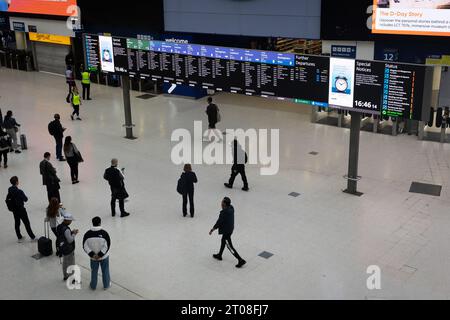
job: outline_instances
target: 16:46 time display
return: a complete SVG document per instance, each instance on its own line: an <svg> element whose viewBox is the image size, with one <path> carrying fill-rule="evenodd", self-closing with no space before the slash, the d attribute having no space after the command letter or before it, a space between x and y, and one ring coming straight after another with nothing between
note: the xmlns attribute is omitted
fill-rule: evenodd
<svg viewBox="0 0 450 320"><path fill-rule="evenodd" d="M378 106L375 104L374 104L371 102L356 100L355 102L355 106L356 108L373 109L378 109Z"/></svg>

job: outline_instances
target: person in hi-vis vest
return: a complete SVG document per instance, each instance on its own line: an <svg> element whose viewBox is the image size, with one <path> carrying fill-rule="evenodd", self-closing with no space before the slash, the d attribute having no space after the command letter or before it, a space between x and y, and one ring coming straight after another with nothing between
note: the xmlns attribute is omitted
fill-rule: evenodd
<svg viewBox="0 0 450 320"><path fill-rule="evenodd" d="M90 95L90 73L88 70L84 70L86 71L82 72L82 80L83 96L83 100L91 100Z"/></svg>
<svg viewBox="0 0 450 320"><path fill-rule="evenodd" d="M77 88L75 86L72 92L72 106L74 111L73 112L71 116L71 119L74 120L74 116L76 115L77 116L77 120L81 120L80 116L79 115L80 112L81 98Z"/></svg>

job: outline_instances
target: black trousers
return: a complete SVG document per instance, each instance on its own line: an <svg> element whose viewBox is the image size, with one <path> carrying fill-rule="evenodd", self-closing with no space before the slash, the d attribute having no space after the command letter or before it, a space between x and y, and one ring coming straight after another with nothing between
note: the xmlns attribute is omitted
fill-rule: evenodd
<svg viewBox="0 0 450 320"><path fill-rule="evenodd" d="M242 259L239 255L238 253L233 246L232 242L231 237L232 234L224 234L222 237L221 244L220 253L219 251L219 256L222 256L223 252L224 252L225 246L227 247L236 259L238 259L238 261L241 261Z"/></svg>
<svg viewBox="0 0 450 320"><path fill-rule="evenodd" d="M56 146L56 156L58 160L62 159L63 158L62 154L63 142L63 137L53 137L55 138Z"/></svg>
<svg viewBox="0 0 450 320"><path fill-rule="evenodd" d="M229 181L229 185L232 186L233 186L234 183L237 176L240 174L244 185L244 188L248 188L248 183L245 171L245 166L243 165L235 165L232 167L232 171L231 176Z"/></svg>
<svg viewBox="0 0 450 320"><path fill-rule="evenodd" d="M15 231L17 236L19 240L23 238L21 234L20 229L21 221L22 221L30 238L34 240L35 236L31 228L30 222L25 208L23 208L13 212L15 223Z"/></svg>
<svg viewBox="0 0 450 320"><path fill-rule="evenodd" d="M78 164L79 166L77 159L74 157L67 157L67 161L70 168L71 179L73 183L74 182L78 181Z"/></svg>
<svg viewBox="0 0 450 320"><path fill-rule="evenodd" d="M6 150L2 151L0 151L0 163L2 160L3 157L3 162L6 167L8 161L8 157L9 149Z"/></svg>
<svg viewBox="0 0 450 320"><path fill-rule="evenodd" d="M183 194L183 215L186 216L187 214L187 207L188 201L189 199L190 209L190 214L193 218L195 210L194 207L194 190L191 191L187 191L189 192Z"/></svg>
<svg viewBox="0 0 450 320"><path fill-rule="evenodd" d="M87 99L90 99L90 84L82 84L83 92L83 100L86 100L86 93L87 95Z"/></svg>
<svg viewBox="0 0 450 320"><path fill-rule="evenodd" d="M112 216L115 216L116 212L116 201L119 200L119 206L121 214L124 214L125 212L124 203L124 199L120 199L116 197L113 195L111 199L111 208Z"/></svg>
<svg viewBox="0 0 450 320"><path fill-rule="evenodd" d="M78 105L71 105L73 106L73 110L74 110L72 114L73 115L77 115L78 118L80 115L80 106Z"/></svg>
<svg viewBox="0 0 450 320"><path fill-rule="evenodd" d="M47 185L47 189L48 201L51 202L49 201L53 198L57 198L59 202L60 203L61 203L61 199L59 191L59 186L57 185Z"/></svg>

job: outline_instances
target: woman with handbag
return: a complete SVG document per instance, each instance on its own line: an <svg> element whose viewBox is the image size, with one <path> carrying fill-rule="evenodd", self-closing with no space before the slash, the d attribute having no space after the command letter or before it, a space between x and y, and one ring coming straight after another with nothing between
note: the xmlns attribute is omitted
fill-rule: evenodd
<svg viewBox="0 0 450 320"><path fill-rule="evenodd" d="M74 143L72 143L72 139L69 135L65 138L64 149L64 153L67 160L68 166L69 164L71 174L72 184L75 184L79 183L78 176L78 165L79 163L84 161L81 155L80 151L79 151Z"/></svg>
<svg viewBox="0 0 450 320"><path fill-rule="evenodd" d="M12 151L15 151L16 154L21 153L21 152L18 148L18 142L17 133L21 125L16 122L15 118L13 118L13 113L12 111L8 111L5 117L3 122L3 126L5 129L7 133L12 139Z"/></svg>

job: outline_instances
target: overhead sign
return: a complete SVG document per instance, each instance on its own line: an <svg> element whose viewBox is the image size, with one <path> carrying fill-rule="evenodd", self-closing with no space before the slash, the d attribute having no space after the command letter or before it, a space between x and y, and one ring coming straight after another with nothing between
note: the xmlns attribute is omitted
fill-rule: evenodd
<svg viewBox="0 0 450 320"><path fill-rule="evenodd" d="M253 96L271 97L283 100L288 99L315 106L339 108L363 113L380 114L391 116L421 120L426 66L418 65L398 64L389 62L371 61L255 50L146 40L92 35L84 35L87 68L95 69L100 66L104 72L124 73L139 79L148 79L165 84L168 89L172 85L193 87Z"/></svg>
<svg viewBox="0 0 450 320"><path fill-rule="evenodd" d="M19 22L13 21L13 30L16 31L21 32L25 32L25 23L21 22Z"/></svg>
<svg viewBox="0 0 450 320"><path fill-rule="evenodd" d="M29 32L29 37L31 41L50 43L64 45L71 45L71 38L67 36L63 36L47 34L36 33L34 32Z"/></svg>
<svg viewBox="0 0 450 320"><path fill-rule="evenodd" d="M331 51L331 55L332 57L336 57L349 58L356 59L357 46L348 46L336 45L332 45Z"/></svg>

